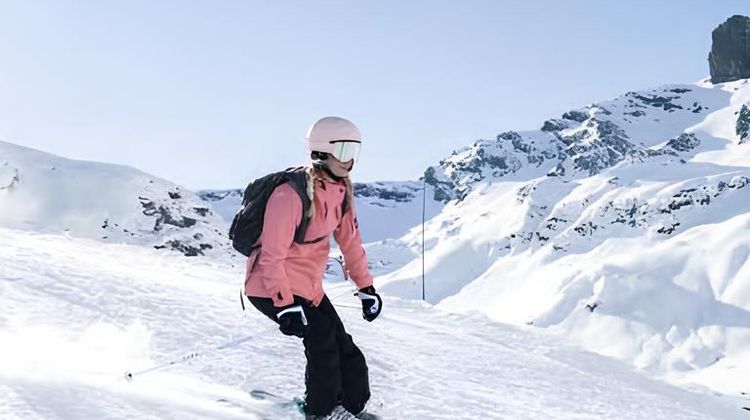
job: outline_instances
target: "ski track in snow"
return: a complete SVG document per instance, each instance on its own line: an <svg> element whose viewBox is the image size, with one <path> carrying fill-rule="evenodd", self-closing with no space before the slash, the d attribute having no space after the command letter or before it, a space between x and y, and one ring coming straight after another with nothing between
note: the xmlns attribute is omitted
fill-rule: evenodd
<svg viewBox="0 0 750 420"><path fill-rule="evenodd" d="M243 315L238 302L244 267L231 267L223 262L161 254L138 246L105 244L91 240L0 229L0 384L0 419L179 419L294 418L289 411L249 397L248 390L262 389L290 397L303 395L304 355L298 339L281 335L270 321L253 310ZM326 287L348 329L369 361L373 397L369 409L387 419L717 419L748 418L740 408L707 394L693 393L656 381L619 362L579 350L544 332L492 322L479 314L447 314L418 302L386 297L383 315L373 323L363 321L349 283L328 282ZM159 371L138 375L138 371L249 335L255 336L247 342ZM137 374L131 383L122 379L126 369Z"/></svg>

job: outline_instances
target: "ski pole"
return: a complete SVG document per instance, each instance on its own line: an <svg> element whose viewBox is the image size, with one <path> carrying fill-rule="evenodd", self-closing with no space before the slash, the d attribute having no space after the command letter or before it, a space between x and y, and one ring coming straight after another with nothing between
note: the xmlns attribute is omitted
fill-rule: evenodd
<svg viewBox="0 0 750 420"><path fill-rule="evenodd" d="M129 382L133 380L135 376L140 376L147 373L167 368L179 364L228 348L235 347L260 335L271 330L271 328L256 334L233 340L212 348L206 350L189 353L181 357L158 365L153 367L135 372L129 370L124 373L125 380ZM348 274L343 261L343 256L336 258L330 258L340 264L342 268L344 279L348 280ZM243 313L246 309L244 291L240 290L240 300Z"/></svg>
<svg viewBox="0 0 750 420"><path fill-rule="evenodd" d="M362 308L358 306L349 305L343 304L337 304L336 307L352 309L361 310Z"/></svg>
<svg viewBox="0 0 750 420"><path fill-rule="evenodd" d="M229 348L238 346L238 345L248 341L270 330L270 328L253 335L242 337L202 351L198 351L187 354L179 358L142 370L136 372L126 371L124 375L125 380L129 382L132 381L135 376L140 376L146 373L167 368L191 360L219 351Z"/></svg>

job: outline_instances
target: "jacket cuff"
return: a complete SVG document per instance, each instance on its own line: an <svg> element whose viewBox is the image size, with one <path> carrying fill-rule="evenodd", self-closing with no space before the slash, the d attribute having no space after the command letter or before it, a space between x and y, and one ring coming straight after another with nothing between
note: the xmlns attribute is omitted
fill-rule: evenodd
<svg viewBox="0 0 750 420"><path fill-rule="evenodd" d="M373 285L373 278L371 274L367 273L365 276L361 277L352 277L353 282L354 282L358 289L362 289Z"/></svg>

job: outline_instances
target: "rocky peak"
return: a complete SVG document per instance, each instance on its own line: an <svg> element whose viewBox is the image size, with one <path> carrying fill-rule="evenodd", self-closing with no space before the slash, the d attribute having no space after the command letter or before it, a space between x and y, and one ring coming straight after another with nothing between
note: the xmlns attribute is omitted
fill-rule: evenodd
<svg viewBox="0 0 750 420"><path fill-rule="evenodd" d="M562 176L567 173L566 166L577 172L584 173L590 176L597 174L606 168L612 167L627 157L636 153L637 149L629 140L628 136L622 128L610 121L597 118L591 118L581 125L579 129L565 135L560 135L559 139L567 146L560 162L548 175L553 176Z"/></svg>
<svg viewBox="0 0 750 420"><path fill-rule="evenodd" d="M400 203L409 202L416 198L414 189L408 190L399 189L397 183L388 183L376 182L374 183L354 183L353 188L354 189L353 193L356 198L367 198L394 201ZM422 189L418 185L418 183L413 183L417 189Z"/></svg>
<svg viewBox="0 0 750 420"><path fill-rule="evenodd" d="M710 67L711 79L712 83L721 83L750 78L750 18L746 16L735 15L712 31L712 47L708 58Z"/></svg>
<svg viewBox="0 0 750 420"><path fill-rule="evenodd" d="M556 133L552 131L528 132L521 133L513 131L507 131L497 135L494 140L478 140L473 145L454 151L451 156L440 161L439 165L426 169L424 176L425 182L434 188L434 197L436 201L447 202L453 199L461 200L471 191L474 184L500 178L515 173L524 167L538 168L550 161L557 161L563 148Z"/></svg>
<svg viewBox="0 0 750 420"><path fill-rule="evenodd" d="M692 150L699 146L701 142L694 133L682 133L677 137L670 139L664 148L665 149L670 149L677 152L688 152Z"/></svg>

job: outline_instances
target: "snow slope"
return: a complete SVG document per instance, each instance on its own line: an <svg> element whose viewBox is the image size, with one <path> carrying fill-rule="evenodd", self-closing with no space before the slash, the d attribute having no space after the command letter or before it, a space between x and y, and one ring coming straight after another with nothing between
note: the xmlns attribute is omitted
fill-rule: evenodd
<svg viewBox="0 0 750 420"><path fill-rule="evenodd" d="M741 134L750 114L741 110L750 103L750 83L741 81L718 85L702 82L690 85L672 85L636 92L565 113L562 118L546 121L540 131L500 133L495 140L482 140L460 150L426 171L426 178L447 206L426 225L426 298L440 308L460 312L479 311L497 321L541 327L567 335L588 350L620 359L678 384L708 386L713 390L737 396L750 391L746 379L750 374L750 262L750 145ZM387 293L406 298L421 298L422 286L421 229L415 228L395 242L367 246L370 257L385 266L393 254L396 269L379 276L375 285Z"/></svg>
<svg viewBox="0 0 750 420"><path fill-rule="evenodd" d="M72 160L0 141L0 226L54 232L68 232L79 237L96 238L109 242L133 243L178 251L186 255L225 254L229 251L224 223L196 194L177 185L126 166Z"/></svg>
<svg viewBox="0 0 750 420"><path fill-rule="evenodd" d="M255 311L242 315L237 298L243 270L216 259L189 259L138 246L107 243L65 235L43 234L0 228L0 341L0 418L11 419L178 418L182 419L295 418L291 414L246 396L255 387L289 396L302 395L304 357L298 339L282 336L269 321ZM373 397L370 409L388 419L643 419L647 418L710 419L747 418L737 401L684 390L653 380L616 361L578 350L562 341L532 328L495 323L477 314L450 314L413 302L386 297L383 316L371 324L362 320L348 283L328 282L326 287L348 328L363 349L370 366ZM246 342L164 370L136 375L131 383L121 379L126 369L134 372L250 335Z"/></svg>

